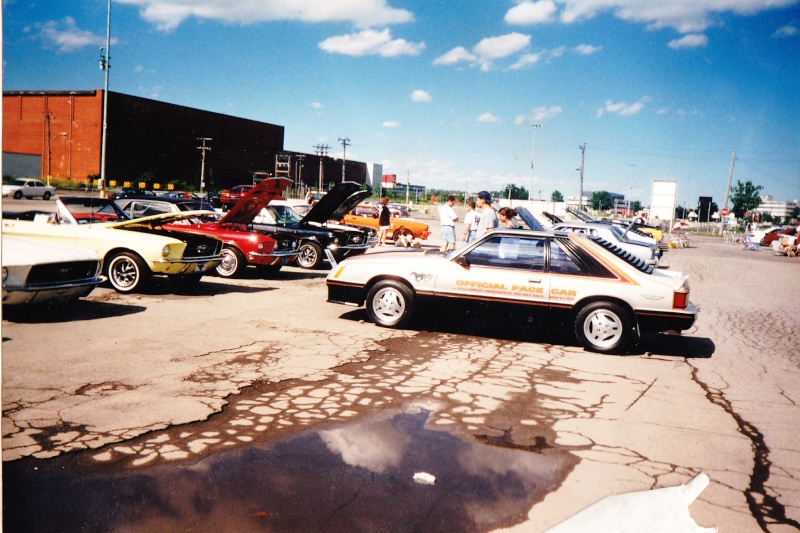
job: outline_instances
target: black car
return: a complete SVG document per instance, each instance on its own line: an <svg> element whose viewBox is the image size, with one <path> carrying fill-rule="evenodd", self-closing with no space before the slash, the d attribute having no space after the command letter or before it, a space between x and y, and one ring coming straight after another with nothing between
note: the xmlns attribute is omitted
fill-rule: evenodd
<svg viewBox="0 0 800 533"><path fill-rule="evenodd" d="M299 255L297 261L298 265L307 269L318 268L326 258L333 265L347 257L364 253L377 242L376 232L372 229L339 224L335 221L341 220L346 213L369 195L370 191L361 190L361 185L354 182L343 182L336 185L325 195L302 217L293 210L289 201L283 200L273 200L252 223L254 227L262 230L292 233L301 239Z"/></svg>

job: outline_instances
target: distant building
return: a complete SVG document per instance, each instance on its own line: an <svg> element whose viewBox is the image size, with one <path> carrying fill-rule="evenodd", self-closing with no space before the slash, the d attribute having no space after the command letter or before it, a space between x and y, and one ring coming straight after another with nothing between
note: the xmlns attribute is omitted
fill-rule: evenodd
<svg viewBox="0 0 800 533"><path fill-rule="evenodd" d="M200 138L206 138L205 181L210 188L225 188L238 183L250 183L255 176L283 175L314 189L322 176L325 186L341 181L343 169L341 160L284 150L284 127L276 125L113 92L108 92L106 173L107 185L131 183L135 186L146 176L150 181L164 184L177 180L199 187L201 162ZM9 176L50 178L86 182L100 174L102 132L103 90L87 91L7 91L3 93L3 174ZM347 160L346 176L349 181L366 182L366 164Z"/></svg>
<svg viewBox="0 0 800 533"><path fill-rule="evenodd" d="M800 207L800 201L796 200L790 201L782 201L774 200L771 195L760 196L762 203L756 210L762 213L768 214L774 218L781 221L791 217L795 208Z"/></svg>

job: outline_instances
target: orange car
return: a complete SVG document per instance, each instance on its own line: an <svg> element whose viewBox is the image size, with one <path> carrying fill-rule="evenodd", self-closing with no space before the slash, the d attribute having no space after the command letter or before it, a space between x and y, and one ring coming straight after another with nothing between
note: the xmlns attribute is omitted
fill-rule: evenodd
<svg viewBox="0 0 800 533"><path fill-rule="evenodd" d="M353 209L342 218L342 223L358 226L365 226L379 229L379 209L372 205L360 204ZM395 241L404 228L410 230L415 238L425 240L430 234L428 224L409 218L393 218L390 219L390 227L388 235Z"/></svg>

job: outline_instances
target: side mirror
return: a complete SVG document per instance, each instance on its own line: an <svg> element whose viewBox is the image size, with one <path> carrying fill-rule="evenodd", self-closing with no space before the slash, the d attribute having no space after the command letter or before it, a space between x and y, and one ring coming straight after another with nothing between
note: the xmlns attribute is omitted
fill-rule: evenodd
<svg viewBox="0 0 800 533"><path fill-rule="evenodd" d="M456 263L465 268L469 268L470 266L470 262L466 255L460 255L455 259L455 263Z"/></svg>

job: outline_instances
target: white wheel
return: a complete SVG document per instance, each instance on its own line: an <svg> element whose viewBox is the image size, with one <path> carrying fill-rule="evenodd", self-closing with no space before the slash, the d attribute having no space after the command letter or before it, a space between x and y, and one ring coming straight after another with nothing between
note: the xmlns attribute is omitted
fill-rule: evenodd
<svg viewBox="0 0 800 533"><path fill-rule="evenodd" d="M126 252L122 252L112 257L107 263L106 272L108 279L112 286L117 292L126 293L131 292L142 286L150 274L150 270L141 258L134 253Z"/></svg>
<svg viewBox="0 0 800 533"><path fill-rule="evenodd" d="M575 329L576 337L586 349L602 353L620 353L627 345L631 337L632 323L628 313L619 305L609 302L594 302L583 308L579 313L576 320Z"/></svg>
<svg viewBox="0 0 800 533"><path fill-rule="evenodd" d="M222 260L216 268L216 271L218 275L224 278L234 278L241 274L241 273L247 264L245 257L239 250L229 247L224 247L221 252Z"/></svg>
<svg viewBox="0 0 800 533"><path fill-rule="evenodd" d="M374 285L367 295L366 304L368 314L371 320L376 324L383 327L401 327L410 321L413 312L414 300L413 292L405 285L400 282L389 280L385 280Z"/></svg>

